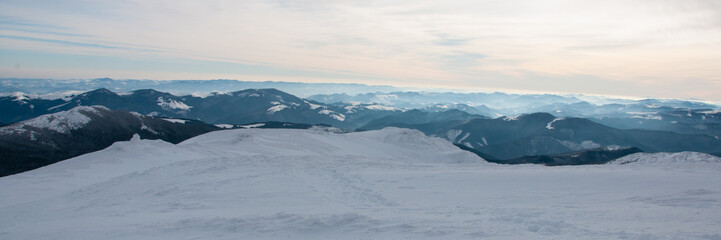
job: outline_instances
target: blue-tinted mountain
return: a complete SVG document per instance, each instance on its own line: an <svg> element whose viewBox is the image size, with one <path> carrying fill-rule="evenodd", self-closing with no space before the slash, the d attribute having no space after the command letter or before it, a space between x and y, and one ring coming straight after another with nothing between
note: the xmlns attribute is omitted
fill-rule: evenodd
<svg viewBox="0 0 721 240"><path fill-rule="evenodd" d="M488 118L481 115L472 114L459 110L453 109L440 112L428 112L414 109L407 111L393 114L373 120L359 128L362 130L376 130L391 126L396 127L417 129L425 132L434 128L424 129L427 124L433 125L436 123L449 124L449 122L458 123L477 118Z"/></svg>
<svg viewBox="0 0 721 240"><path fill-rule="evenodd" d="M618 129L609 127L584 118L559 118L547 113L534 113L511 118L506 117L493 119L474 119L459 125L436 130L435 135L443 137L457 144L461 144L501 159L510 159L524 156L557 154L601 147L636 147L646 152L667 152L694 151L710 153L721 151L721 141L715 137L703 134L682 134L665 131L660 131L625 129Z"/></svg>
<svg viewBox="0 0 721 240"><path fill-rule="evenodd" d="M250 89L228 93L216 93L205 97L185 96L176 96L169 93L148 89L138 90L123 94L118 94L107 89L102 88L74 96L67 100L59 99L55 100L33 99L26 97L3 97L0 101L4 118L0 120L10 122L15 122L28 119L42 115L71 109L78 106L104 106L110 109L138 112L144 115L192 119L216 124L241 124L272 121L311 124L325 124L350 129L356 126L350 121L346 121L345 109L338 107L327 106L316 102L302 99L290 94L274 89ZM355 116L359 114L350 114Z"/></svg>
<svg viewBox="0 0 721 240"><path fill-rule="evenodd" d="M154 89L160 91L177 93L177 95L196 94L203 95L214 92L227 92L248 89L274 88L300 96L309 96L315 94L326 94L340 92L345 92L353 94L372 92L378 92L399 91L397 87L346 83L317 83L283 82L266 81L262 82L218 79L214 80L176 80L164 81L127 79L123 80L116 80L108 78L102 78L83 80L34 79L0 78L0 93L22 92L41 95L45 94L72 91L79 91L83 92L94 89L105 88L115 92L127 92L139 89Z"/></svg>
<svg viewBox="0 0 721 240"><path fill-rule="evenodd" d="M50 100L37 98L33 98L21 93L17 93L10 96L0 97L0 121L8 124L36 117L45 114L56 111L58 111L52 108L66 102L61 99Z"/></svg>
<svg viewBox="0 0 721 240"><path fill-rule="evenodd" d="M602 148L588 149L572 152L558 154L546 155L523 156L518 158L502 160L477 150L461 144L455 144L460 148L472 152L490 162L501 164L540 164L548 166L579 165L600 164L604 164L625 156L636 153L643 151L635 147L623 148Z"/></svg>

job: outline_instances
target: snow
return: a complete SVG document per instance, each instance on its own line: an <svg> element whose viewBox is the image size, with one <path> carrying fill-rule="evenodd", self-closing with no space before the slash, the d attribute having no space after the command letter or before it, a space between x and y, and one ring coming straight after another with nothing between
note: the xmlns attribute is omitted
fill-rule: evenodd
<svg viewBox="0 0 721 240"><path fill-rule="evenodd" d="M516 116L512 117L506 117L502 120L507 121L513 121L518 120L518 117L520 116Z"/></svg>
<svg viewBox="0 0 721 240"><path fill-rule="evenodd" d="M189 120L180 119L164 118L160 118L162 119L169 122L173 123L177 123L184 124Z"/></svg>
<svg viewBox="0 0 721 240"><path fill-rule="evenodd" d="M211 132L176 145L156 140L135 140L115 143L111 147L28 172L0 178L0 238L5 239L330 239L715 239L721 236L721 182L719 168L697 167L660 168L642 163L618 165L614 164L570 167L546 167L534 165L497 165L488 163L440 138L428 137L415 130L388 128L383 130L341 134L321 130L273 129L239 129ZM718 162L708 161L708 166L719 166Z"/></svg>
<svg viewBox="0 0 721 240"><path fill-rule="evenodd" d="M464 136L459 140L458 141L458 142L462 142L471 135L470 134L469 132L466 132Z"/></svg>
<svg viewBox="0 0 721 240"><path fill-rule="evenodd" d="M368 105L364 106L364 108L372 110L379 110L392 111L396 110L396 108L382 105L376 104L372 104L374 105Z"/></svg>
<svg viewBox="0 0 721 240"><path fill-rule="evenodd" d="M586 140L579 142L575 142L566 140L558 142L565 146L574 151L577 151L587 149L592 149L602 147L602 145L591 140Z"/></svg>
<svg viewBox="0 0 721 240"><path fill-rule="evenodd" d="M325 109L318 111L319 114L323 114L328 115L333 118L339 121L345 121L346 116L344 114L338 113L337 112Z"/></svg>
<svg viewBox="0 0 721 240"><path fill-rule="evenodd" d="M46 110L48 110L52 111L53 110L64 106L72 102L67 102L62 104L61 104L51 107Z"/></svg>
<svg viewBox="0 0 721 240"><path fill-rule="evenodd" d="M157 101L157 105L166 110L171 109L189 110L192 107L185 104L186 103L181 102L171 99L167 99L167 100L162 97L158 97Z"/></svg>
<svg viewBox="0 0 721 240"><path fill-rule="evenodd" d="M239 126L239 127L247 129L254 128L262 127L266 125L265 123L257 123L255 124L243 125Z"/></svg>
<svg viewBox="0 0 721 240"><path fill-rule="evenodd" d="M709 110L705 111L701 111L698 113L705 114L716 114L721 113L721 111L717 110ZM691 113L689 113L689 116L691 116Z"/></svg>
<svg viewBox="0 0 721 240"><path fill-rule="evenodd" d="M38 117L20 122L6 127L0 128L0 133L7 134L24 132L26 127L31 127L51 130L59 133L68 134L71 130L75 130L80 128L92 121L88 114L101 114L97 109L108 109L101 106L79 106L67 111L62 111L57 113L42 115Z"/></svg>
<svg viewBox="0 0 721 240"><path fill-rule="evenodd" d="M278 112L285 109L286 108L288 108L288 106L280 104L281 105L276 105L269 108L268 109L267 111L270 113L273 113Z"/></svg>
<svg viewBox="0 0 721 240"><path fill-rule="evenodd" d="M144 124L141 125L141 130L144 130L152 133L156 135L161 135L158 132L149 127Z"/></svg>
<svg viewBox="0 0 721 240"><path fill-rule="evenodd" d="M307 101L304 102L308 104L309 104L310 108L310 109L315 110L315 109L323 107L322 105L314 104Z"/></svg>
<svg viewBox="0 0 721 240"><path fill-rule="evenodd" d="M555 119L548 123L547 122L546 128L550 130L552 130L555 128L551 125L555 122L560 121L566 119L564 118L555 118Z"/></svg>
<svg viewBox="0 0 721 240"><path fill-rule="evenodd" d="M22 103L27 102L25 101L30 100L29 96L27 94L20 92L14 92L10 94L10 96L16 98L11 101L14 101Z"/></svg>
<svg viewBox="0 0 721 240"><path fill-rule="evenodd" d="M643 116L639 115L635 115L630 117L631 118L644 119L653 120L663 120L663 117L659 116L651 115L647 115Z"/></svg>
<svg viewBox="0 0 721 240"><path fill-rule="evenodd" d="M220 128L229 129L234 127L234 125L230 124L215 124L216 127Z"/></svg>
<svg viewBox="0 0 721 240"><path fill-rule="evenodd" d="M457 138L463 133L463 130L455 129L451 129L446 132L446 136L444 137L450 141L455 143Z"/></svg>

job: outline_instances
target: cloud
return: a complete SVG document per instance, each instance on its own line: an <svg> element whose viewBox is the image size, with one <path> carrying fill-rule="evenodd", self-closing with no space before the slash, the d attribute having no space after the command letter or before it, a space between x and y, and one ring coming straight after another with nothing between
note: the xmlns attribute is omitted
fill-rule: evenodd
<svg viewBox="0 0 721 240"><path fill-rule="evenodd" d="M193 61L268 66L277 69L262 74L282 76L282 69L307 71L304 76L344 81L377 79L389 84L441 86L445 84L471 88L483 87L486 82L477 79L493 79L494 87L511 88L546 81L542 89L568 89L567 83L538 76L558 76L564 79L578 79L571 85L579 92L598 91L594 81L603 80L607 94L621 93L626 86L644 86L642 94L667 96L669 87L680 82L689 82L713 88L719 85L700 83L717 82L721 73L721 9L718 1L657 1L643 0L579 1L561 0L539 1L464 0L443 2L432 0L404 1L340 1L318 0L292 1L230 1L220 0L198 1L22 1L9 0L0 2L0 41L5 49L42 51L55 54L77 54L161 62ZM694 92L690 89L683 92L690 97ZM337 79L327 78L331 72Z"/></svg>

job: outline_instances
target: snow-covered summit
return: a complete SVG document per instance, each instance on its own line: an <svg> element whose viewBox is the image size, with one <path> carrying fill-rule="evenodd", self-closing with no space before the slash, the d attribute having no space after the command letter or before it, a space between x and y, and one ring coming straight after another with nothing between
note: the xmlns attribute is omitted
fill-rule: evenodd
<svg viewBox="0 0 721 240"><path fill-rule="evenodd" d="M341 134L320 130L278 129L245 129L222 131L209 133L184 141L180 146L191 149L212 149L216 152L231 151L236 153L251 154L294 156L322 155L323 157L332 156L353 156L378 160L405 161L431 163L480 163L485 161L481 158L469 152L461 150L449 142L437 137L429 137L417 130L394 128L387 128L382 130Z"/></svg>
<svg viewBox="0 0 721 240"><path fill-rule="evenodd" d="M107 111L108 109L102 106L79 106L69 110L40 116L39 117L24 121L8 126L1 128L0 132L6 133L22 131L26 127L31 127L51 130L60 133L68 133L72 130L78 129L84 126L90 122L93 115L99 115L103 110Z"/></svg>

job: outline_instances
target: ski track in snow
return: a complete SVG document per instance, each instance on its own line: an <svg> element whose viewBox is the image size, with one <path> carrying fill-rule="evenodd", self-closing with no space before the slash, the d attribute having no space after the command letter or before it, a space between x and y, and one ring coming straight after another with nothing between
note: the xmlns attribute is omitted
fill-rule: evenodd
<svg viewBox="0 0 721 240"><path fill-rule="evenodd" d="M474 239L721 239L721 177L719 168L667 168L652 166L603 165L572 167L546 167L531 165L504 166L486 163L438 138L423 137L418 131L395 129L345 134L337 134L313 130L242 129L208 133L176 145L154 140L134 140L117 143L105 150L88 154L33 171L0 179L0 239L118 239Z"/></svg>

